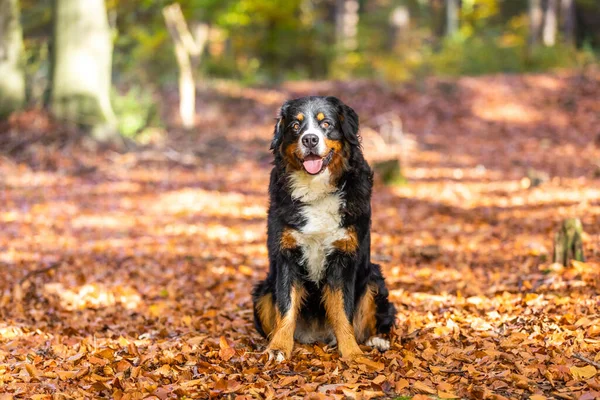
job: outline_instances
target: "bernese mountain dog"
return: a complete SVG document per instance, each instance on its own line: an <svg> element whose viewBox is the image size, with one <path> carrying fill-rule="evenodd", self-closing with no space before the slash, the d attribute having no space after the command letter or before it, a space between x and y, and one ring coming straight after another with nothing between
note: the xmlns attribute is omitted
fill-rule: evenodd
<svg viewBox="0 0 600 400"><path fill-rule="evenodd" d="M359 120L354 110L334 97L311 96L288 101L280 109L271 146L274 156L269 188L270 202L268 213L268 250L270 267L267 278L256 285L253 291L253 303L255 326L259 333L270 340L267 350L269 358L279 361L290 358L295 340L301 343L322 342L337 346L342 357L353 358L363 353L358 342L385 352L389 347L389 341L377 335L388 333L395 321L396 309L388 299L388 291L379 265L372 263L370 257L371 196L373 181L373 173L363 156L358 134Z"/></svg>

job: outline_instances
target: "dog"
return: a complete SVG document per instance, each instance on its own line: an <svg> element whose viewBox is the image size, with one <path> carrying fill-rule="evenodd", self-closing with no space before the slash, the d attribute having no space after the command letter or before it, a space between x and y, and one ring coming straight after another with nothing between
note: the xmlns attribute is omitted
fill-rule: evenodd
<svg viewBox="0 0 600 400"><path fill-rule="evenodd" d="M343 358L354 358L362 354L359 343L385 351L391 344L378 334L388 334L395 321L396 309L388 299L388 291L379 265L372 263L370 257L371 196L373 181L373 173L363 156L358 134L359 118L354 110L335 97L310 96L288 101L280 109L271 146L275 158L270 176L267 242L270 268L266 279L258 283L252 292L255 327L261 335L269 339L267 350L269 358L280 362L291 357L294 341L305 344L319 342L336 345Z"/></svg>

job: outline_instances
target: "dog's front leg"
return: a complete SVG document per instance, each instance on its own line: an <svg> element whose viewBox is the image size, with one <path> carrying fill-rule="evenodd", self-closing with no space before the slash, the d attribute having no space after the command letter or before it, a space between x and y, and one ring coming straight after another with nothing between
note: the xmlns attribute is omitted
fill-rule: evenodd
<svg viewBox="0 0 600 400"><path fill-rule="evenodd" d="M362 354L361 350L357 343L353 327L351 323L353 314L354 304L354 286L355 282L354 269L350 264L355 260L352 254L345 252L336 251L328 258L328 268L327 281L323 291L323 301L327 317L334 331L337 341L339 351L344 358L353 358Z"/></svg>
<svg viewBox="0 0 600 400"><path fill-rule="evenodd" d="M274 359L279 362L290 358L293 349L294 339L294 334L296 327L297 320L305 292L303 287L292 277L289 268L285 267L280 269L277 278L277 305L276 322L267 351L269 355L269 359Z"/></svg>

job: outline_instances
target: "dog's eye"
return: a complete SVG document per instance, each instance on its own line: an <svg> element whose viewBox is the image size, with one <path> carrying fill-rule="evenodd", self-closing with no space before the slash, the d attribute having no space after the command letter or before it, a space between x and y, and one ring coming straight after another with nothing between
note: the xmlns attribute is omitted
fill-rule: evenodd
<svg viewBox="0 0 600 400"><path fill-rule="evenodd" d="M321 127L325 129L329 127L330 125L331 124L327 122L323 122L321 125Z"/></svg>
<svg viewBox="0 0 600 400"><path fill-rule="evenodd" d="M300 128L300 124L296 122L296 124L295 122L292 126L292 128L294 131L298 131Z"/></svg>

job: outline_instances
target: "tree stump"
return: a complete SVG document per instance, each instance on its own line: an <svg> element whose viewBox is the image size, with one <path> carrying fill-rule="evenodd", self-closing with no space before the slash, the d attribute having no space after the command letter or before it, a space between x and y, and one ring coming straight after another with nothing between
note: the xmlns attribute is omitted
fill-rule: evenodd
<svg viewBox="0 0 600 400"><path fill-rule="evenodd" d="M373 168L377 174L378 173L385 185L405 184L407 181L403 174L400 161L398 158L376 162L373 164Z"/></svg>
<svg viewBox="0 0 600 400"><path fill-rule="evenodd" d="M564 220L558 232L556 233L554 241L554 251L553 262L568 266L572 260L583 262L585 261L584 257L582 240L583 230L581 221L577 218L571 218Z"/></svg>
<svg viewBox="0 0 600 400"><path fill-rule="evenodd" d="M409 153L416 148L416 141L408 136L403 130L402 121L395 113L387 113L374 118L373 122L378 126L378 130L368 128L370 140L372 141L378 156L372 163L373 168L376 174L380 176L384 184L389 185L397 185L406 184L407 180L404 174L404 169L408 164Z"/></svg>

